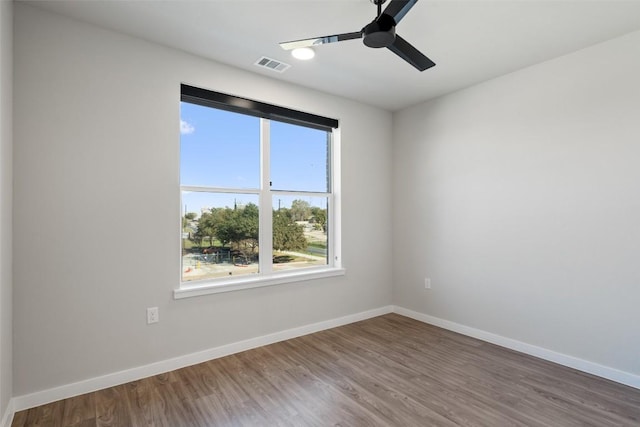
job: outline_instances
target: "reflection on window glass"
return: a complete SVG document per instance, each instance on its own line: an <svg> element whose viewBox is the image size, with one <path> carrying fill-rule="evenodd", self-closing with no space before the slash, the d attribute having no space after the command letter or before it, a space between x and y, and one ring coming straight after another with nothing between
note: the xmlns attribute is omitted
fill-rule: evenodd
<svg viewBox="0 0 640 427"><path fill-rule="evenodd" d="M272 189L277 190L318 192L328 192L330 187L329 178L329 142L330 132L280 122L272 121L270 130L271 166L271 173Z"/></svg>
<svg viewBox="0 0 640 427"><path fill-rule="evenodd" d="M234 277L258 272L259 219L258 196L251 194L192 192L182 191L182 281L189 281L223 277Z"/></svg>
<svg viewBox="0 0 640 427"><path fill-rule="evenodd" d="M260 160L260 119L255 117L202 106L185 102L181 102L181 137L181 185L226 188L259 188Z"/></svg>
<svg viewBox="0 0 640 427"><path fill-rule="evenodd" d="M280 271L327 265L328 258L327 247L327 197L287 196L273 196L273 271Z"/></svg>

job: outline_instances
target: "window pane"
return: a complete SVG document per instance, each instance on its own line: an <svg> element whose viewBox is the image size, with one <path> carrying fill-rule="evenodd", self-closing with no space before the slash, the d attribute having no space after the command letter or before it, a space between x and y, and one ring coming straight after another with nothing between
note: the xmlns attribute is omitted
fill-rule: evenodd
<svg viewBox="0 0 640 427"><path fill-rule="evenodd" d="M285 196L276 196L272 197L274 209L273 216L273 271L279 271L316 266L327 265L327 197Z"/></svg>
<svg viewBox="0 0 640 427"><path fill-rule="evenodd" d="M181 121L180 125L181 137L181 186L201 186L231 188L259 188L260 160L260 118L245 115L183 102L181 102Z"/></svg>
<svg viewBox="0 0 640 427"><path fill-rule="evenodd" d="M183 208L182 217L182 281L189 281L250 274L258 272L259 215L258 210L258 195L197 192L183 192L182 197Z"/></svg>
<svg viewBox="0 0 640 427"><path fill-rule="evenodd" d="M324 192L329 191L329 152L330 146L329 141L330 133L323 131L295 125L272 121L270 133L271 155L271 173L272 189L278 190Z"/></svg>

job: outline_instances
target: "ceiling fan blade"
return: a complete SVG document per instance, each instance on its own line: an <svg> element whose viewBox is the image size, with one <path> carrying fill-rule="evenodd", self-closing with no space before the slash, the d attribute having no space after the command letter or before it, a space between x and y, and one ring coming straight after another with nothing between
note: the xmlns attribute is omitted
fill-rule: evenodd
<svg viewBox="0 0 640 427"><path fill-rule="evenodd" d="M357 31L359 32L346 33L328 36L299 40L284 42L279 43L282 48L286 50L290 50L303 47L308 47L330 43L338 42L342 41L362 38L363 36L362 31Z"/></svg>
<svg viewBox="0 0 640 427"><path fill-rule="evenodd" d="M419 0L392 0L383 13L390 16L394 18L397 25L406 14L415 4Z"/></svg>
<svg viewBox="0 0 640 427"><path fill-rule="evenodd" d="M396 37L394 43L387 48L412 65L420 71L423 71L436 65L435 63L423 54L396 33Z"/></svg>

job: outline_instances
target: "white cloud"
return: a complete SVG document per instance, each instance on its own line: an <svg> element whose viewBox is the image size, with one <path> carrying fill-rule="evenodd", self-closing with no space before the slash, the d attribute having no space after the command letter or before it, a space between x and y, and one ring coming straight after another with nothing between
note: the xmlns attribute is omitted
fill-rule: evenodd
<svg viewBox="0 0 640 427"><path fill-rule="evenodd" d="M180 122L180 132L182 135L186 135L194 133L195 129L193 125L181 119Z"/></svg>

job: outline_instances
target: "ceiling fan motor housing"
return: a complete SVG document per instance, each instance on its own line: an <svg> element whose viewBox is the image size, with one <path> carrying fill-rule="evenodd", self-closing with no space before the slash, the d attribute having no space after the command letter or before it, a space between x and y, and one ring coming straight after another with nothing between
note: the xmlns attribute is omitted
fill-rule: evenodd
<svg viewBox="0 0 640 427"><path fill-rule="evenodd" d="M374 48L390 47L395 41L395 27L396 23L392 16L385 14L381 14L380 16L363 28L363 41L366 46Z"/></svg>

